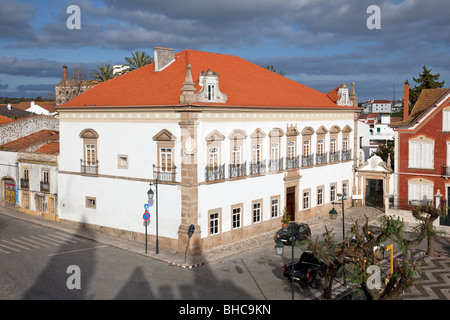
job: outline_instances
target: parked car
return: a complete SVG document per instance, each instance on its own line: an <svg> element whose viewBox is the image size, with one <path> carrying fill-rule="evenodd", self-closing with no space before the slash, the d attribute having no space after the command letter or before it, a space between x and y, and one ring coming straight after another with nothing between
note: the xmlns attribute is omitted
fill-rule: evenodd
<svg viewBox="0 0 450 320"><path fill-rule="evenodd" d="M326 265L322 262L318 261L310 251L306 251L302 253L302 254L298 262L294 264L294 281L306 283L313 288L319 288L321 281L321 277L325 275L326 269ZM285 277L290 281L293 279L291 278L292 272L292 263L283 266L283 276Z"/></svg>
<svg viewBox="0 0 450 320"><path fill-rule="evenodd" d="M302 241L306 239L306 236L311 237L311 232L309 227L306 223L294 222L290 222L287 226L277 231L274 238L275 242L278 242L279 238L283 244L292 245L292 237L293 235L296 241Z"/></svg>

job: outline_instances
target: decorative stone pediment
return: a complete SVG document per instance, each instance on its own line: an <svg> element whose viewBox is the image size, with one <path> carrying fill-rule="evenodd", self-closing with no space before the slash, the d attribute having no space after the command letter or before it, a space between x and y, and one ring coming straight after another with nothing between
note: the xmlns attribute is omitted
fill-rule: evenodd
<svg viewBox="0 0 450 320"><path fill-rule="evenodd" d="M315 132L313 128L311 127L306 127L302 130L301 134L304 135L313 135Z"/></svg>
<svg viewBox="0 0 450 320"><path fill-rule="evenodd" d="M98 134L95 130L91 129L85 129L80 133L80 137L84 139L98 139L99 135Z"/></svg>
<svg viewBox="0 0 450 320"><path fill-rule="evenodd" d="M320 129L317 129L316 134L324 134L328 133L328 131L323 125L318 128Z"/></svg>
<svg viewBox="0 0 450 320"><path fill-rule="evenodd" d="M297 128L297 127L296 123L295 125L289 125L288 123L286 131L286 136L298 136L300 133Z"/></svg>
<svg viewBox="0 0 450 320"><path fill-rule="evenodd" d="M245 131L241 129L235 129L228 135L229 140L242 140L247 138L247 135Z"/></svg>
<svg viewBox="0 0 450 320"><path fill-rule="evenodd" d="M270 134L268 134L270 138L279 138L283 136L284 134L283 130L279 128L274 128L268 133Z"/></svg>
<svg viewBox="0 0 450 320"><path fill-rule="evenodd" d="M329 131L331 135L332 134L339 133L341 130L339 126L335 125L333 125L330 129Z"/></svg>
<svg viewBox="0 0 450 320"><path fill-rule="evenodd" d="M259 128L258 128L254 130L250 135L251 138L255 139L259 139L264 138L266 137L266 133Z"/></svg>
<svg viewBox="0 0 450 320"><path fill-rule="evenodd" d="M156 141L175 141L176 139L176 137L169 131L165 129L163 129L153 137L153 140Z"/></svg>
<svg viewBox="0 0 450 320"><path fill-rule="evenodd" d="M209 142L218 141L223 141L225 138L225 136L218 131L216 130L214 130L206 136L205 140Z"/></svg>
<svg viewBox="0 0 450 320"><path fill-rule="evenodd" d="M377 156L373 156L367 160L365 163L361 165L356 169L358 172L363 171L369 171L374 172L385 173L387 174L392 173L392 170L387 163L382 160L381 157Z"/></svg>
<svg viewBox="0 0 450 320"><path fill-rule="evenodd" d="M342 133L348 133L352 131L352 128L348 125L347 125L342 129Z"/></svg>

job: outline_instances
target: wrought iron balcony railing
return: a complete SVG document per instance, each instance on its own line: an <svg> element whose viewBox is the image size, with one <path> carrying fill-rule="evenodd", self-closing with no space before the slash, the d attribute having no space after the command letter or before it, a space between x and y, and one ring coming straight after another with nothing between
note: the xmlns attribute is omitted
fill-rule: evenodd
<svg viewBox="0 0 450 320"><path fill-rule="evenodd" d="M81 173L88 174L98 175L99 161L98 160L94 162L90 161L84 161L80 159Z"/></svg>
<svg viewBox="0 0 450 320"><path fill-rule="evenodd" d="M243 177L247 175L247 169L246 171L247 163L246 161L244 164L229 164L229 178L232 178Z"/></svg>
<svg viewBox="0 0 450 320"><path fill-rule="evenodd" d="M282 170L283 170L284 166L284 158L280 158L282 159L270 159L269 162L269 166L268 168L269 172L276 172Z"/></svg>
<svg viewBox="0 0 450 320"><path fill-rule="evenodd" d="M341 161L340 160L340 151L336 151L334 152L330 152L329 155L329 163L333 163Z"/></svg>
<svg viewBox="0 0 450 320"><path fill-rule="evenodd" d="M158 179L160 181L171 182L175 182L176 180L176 166L158 167L154 165L153 166L153 177L154 179Z"/></svg>
<svg viewBox="0 0 450 320"><path fill-rule="evenodd" d="M49 182L40 181L40 191L43 192L49 192L50 190Z"/></svg>
<svg viewBox="0 0 450 320"><path fill-rule="evenodd" d="M218 180L225 179L225 164L224 164L220 166L206 166L205 169L205 181L207 182L214 181Z"/></svg>
<svg viewBox="0 0 450 320"><path fill-rule="evenodd" d="M262 160L264 161L252 162L250 164L250 175L252 175L261 174L266 172L266 160Z"/></svg>
<svg viewBox="0 0 450 320"><path fill-rule="evenodd" d="M21 188L25 189L29 189L29 179L21 178L20 181Z"/></svg>
<svg viewBox="0 0 450 320"><path fill-rule="evenodd" d="M313 166L314 164L314 156L313 154L311 155L302 155L302 167L306 167Z"/></svg>
<svg viewBox="0 0 450 320"><path fill-rule="evenodd" d="M328 152L324 152L326 153L316 154L316 165L326 164L328 159Z"/></svg>

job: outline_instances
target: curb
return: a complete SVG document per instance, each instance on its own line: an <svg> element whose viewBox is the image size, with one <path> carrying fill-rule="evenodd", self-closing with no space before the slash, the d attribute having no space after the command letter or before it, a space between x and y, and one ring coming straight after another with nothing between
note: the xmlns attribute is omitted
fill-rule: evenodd
<svg viewBox="0 0 450 320"><path fill-rule="evenodd" d="M179 264L172 262L168 262L170 265L180 267L184 269L191 269L199 267L205 265L205 262L197 263L199 264L190 265L186 266L186 265Z"/></svg>

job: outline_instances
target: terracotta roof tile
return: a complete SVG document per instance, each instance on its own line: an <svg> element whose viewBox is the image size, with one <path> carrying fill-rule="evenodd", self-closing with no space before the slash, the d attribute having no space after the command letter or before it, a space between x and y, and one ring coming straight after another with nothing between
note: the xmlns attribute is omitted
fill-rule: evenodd
<svg viewBox="0 0 450 320"><path fill-rule="evenodd" d="M47 143L51 141L59 141L59 132L52 130L42 130L37 132L16 140L7 143L0 146L0 151L10 151L14 152L23 151L35 151L33 150L29 150L35 147L39 148L42 143Z"/></svg>
<svg viewBox="0 0 450 320"><path fill-rule="evenodd" d="M59 154L59 142L58 142L54 141L56 142L51 142L47 143L35 151L36 152L40 153L53 154Z"/></svg>
<svg viewBox="0 0 450 320"><path fill-rule="evenodd" d="M199 87L199 76L201 72L209 69L219 74L219 89L229 97L226 103L194 103L194 105L210 105L230 107L276 107L356 109L352 107L337 106L325 94L296 82L236 56L191 50L186 50L175 54L175 61L160 72L155 72L154 63L101 83L59 107L82 107L92 105L105 107L122 106L158 106L165 105L176 106L180 105L181 88L186 74L186 64L191 64L192 77L197 91Z"/></svg>
<svg viewBox="0 0 450 320"><path fill-rule="evenodd" d="M7 117L0 115L0 124L8 123L13 121L13 120Z"/></svg>

